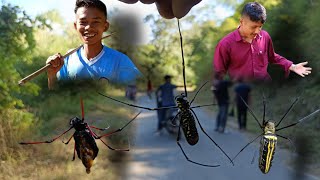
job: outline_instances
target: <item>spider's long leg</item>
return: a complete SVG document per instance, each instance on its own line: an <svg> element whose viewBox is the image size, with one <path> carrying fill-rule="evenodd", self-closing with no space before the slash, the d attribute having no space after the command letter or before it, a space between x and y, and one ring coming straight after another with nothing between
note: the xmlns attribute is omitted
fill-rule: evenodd
<svg viewBox="0 0 320 180"><path fill-rule="evenodd" d="M185 65L184 56L183 45L183 41L181 31L179 19L177 19L179 32L180 38L180 44L181 52L182 60L183 74L184 86L185 96L187 97L186 83L185 74Z"/></svg>
<svg viewBox="0 0 320 180"><path fill-rule="evenodd" d="M76 160L75 159L76 148L76 144L74 144L74 149L72 161Z"/></svg>
<svg viewBox="0 0 320 180"><path fill-rule="evenodd" d="M177 137L177 141L176 139L177 144L182 152L187 161L188 161L195 164L202 166L209 167L218 167L221 165L211 165L199 163L189 159L189 158L184 151L180 143L180 133L181 135L180 131L181 127L179 124L178 136Z"/></svg>
<svg viewBox="0 0 320 180"><path fill-rule="evenodd" d="M266 99L264 93L262 93L263 95L263 120L262 125L265 125L266 121L265 121L266 107Z"/></svg>
<svg viewBox="0 0 320 180"><path fill-rule="evenodd" d="M284 115L276 125L275 127L278 127L282 121L290 111L293 107L295 103L299 100L299 97L297 97L293 103L291 105Z"/></svg>
<svg viewBox="0 0 320 180"><path fill-rule="evenodd" d="M278 136L289 141L291 145L294 149L294 152L296 152L296 148L294 144L291 139L288 138L284 136L277 134L276 135Z"/></svg>
<svg viewBox="0 0 320 180"><path fill-rule="evenodd" d="M172 126L176 127L178 125L176 124L175 124L174 120L177 118L180 113L179 111L170 121Z"/></svg>
<svg viewBox="0 0 320 180"><path fill-rule="evenodd" d="M97 139L99 139L103 137L107 137L113 134L117 133L121 131L132 122L137 118L142 111L141 111L137 114L128 122L122 127L114 131L107 133L103 135L97 136L96 140Z"/></svg>
<svg viewBox="0 0 320 180"><path fill-rule="evenodd" d="M68 141L67 142L63 142L62 140L62 142L67 145L71 140L73 138L74 134L68 139Z"/></svg>
<svg viewBox="0 0 320 180"><path fill-rule="evenodd" d="M129 144L129 148L125 149L120 149L114 148L109 145L100 138L99 140L111 150L118 151L129 151L130 149L130 143L127 144Z"/></svg>
<svg viewBox="0 0 320 180"><path fill-rule="evenodd" d="M245 105L248 109L250 113L254 118L259 125L260 128L263 129L263 126L262 126L254 113L245 101L241 96L239 96Z"/></svg>
<svg viewBox="0 0 320 180"><path fill-rule="evenodd" d="M81 96L80 98L81 109L82 117L82 121L84 121L84 106L83 101Z"/></svg>
<svg viewBox="0 0 320 180"><path fill-rule="evenodd" d="M222 152L230 161L233 165L234 165L233 161L231 159L219 145L206 133L201 124L195 112L191 109L190 109L191 111L194 115L198 123L200 128L205 135L219 148Z"/></svg>
<svg viewBox="0 0 320 180"><path fill-rule="evenodd" d="M128 144L129 148L124 149L120 149L114 148L109 145L104 141L103 142L102 137L109 136L117 132L120 132L121 131L134 120L135 120L137 116L142 112L140 111L136 116L127 123L121 128L120 128L117 130L110 133L104 134L106 135L99 136L94 132L91 130L89 125L87 125L87 127L89 130L93 138L98 139L106 146L111 150L118 151L129 151L130 147L130 143L128 139Z"/></svg>
<svg viewBox="0 0 320 180"><path fill-rule="evenodd" d="M190 102L190 107L191 105L200 91L209 81L206 81L198 90L193 98Z"/></svg>
<svg viewBox="0 0 320 180"><path fill-rule="evenodd" d="M139 106L132 104L127 103L116 99L109 96L103 94L99 92L97 93L107 98L115 101L129 106L143 109L150 110L152 111L153 110L167 109L174 108L179 108L176 106L161 107L159 108L151 108L140 106Z"/></svg>
<svg viewBox="0 0 320 180"><path fill-rule="evenodd" d="M97 130L104 131L108 129L109 129L110 126L109 126L105 128L101 128L94 126L90 125L89 127Z"/></svg>
<svg viewBox="0 0 320 180"><path fill-rule="evenodd" d="M237 153L235 157L233 157L232 161L234 161L237 156L248 146L261 136L263 135L263 133L261 134L254 139L248 143Z"/></svg>
<svg viewBox="0 0 320 180"><path fill-rule="evenodd" d="M296 125L309 118L319 112L320 112L320 109L317 110L305 117L301 119L296 122L281 128L275 130L278 131L291 127Z"/></svg>
<svg viewBox="0 0 320 180"><path fill-rule="evenodd" d="M45 141L33 142L20 142L19 144L23 145L32 144L38 144L47 143L51 143L58 139L69 131L74 127L72 125L70 128L61 134L54 138L50 140Z"/></svg>
<svg viewBox="0 0 320 180"><path fill-rule="evenodd" d="M92 136L93 137L96 139L98 139L106 146L111 150L118 151L129 151L130 147L129 139L128 142L129 148L125 149L120 149L114 148L109 145L104 141L100 138L106 136L107 136L107 135L99 136L94 132L91 130L89 126L86 127L89 129L90 133ZM117 131L112 132L114 133L108 133L108 135L109 136L115 133ZM133 121L131 120L130 122L125 125L126 126L131 122ZM134 117L134 120L136 117L138 116ZM119 132L118 130L117 132Z"/></svg>
<svg viewBox="0 0 320 180"><path fill-rule="evenodd" d="M257 155L257 149L254 153L254 155L252 159L251 163L252 165L255 161L255 159Z"/></svg>
<svg viewBox="0 0 320 180"><path fill-rule="evenodd" d="M195 108L198 108L208 106L214 106L219 104L213 103L212 104L208 104L195 106L189 107L193 109Z"/></svg>

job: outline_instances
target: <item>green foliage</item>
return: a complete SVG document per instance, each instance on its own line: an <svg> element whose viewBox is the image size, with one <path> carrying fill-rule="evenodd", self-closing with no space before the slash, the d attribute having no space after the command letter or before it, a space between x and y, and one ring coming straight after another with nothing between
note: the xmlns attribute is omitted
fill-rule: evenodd
<svg viewBox="0 0 320 180"><path fill-rule="evenodd" d="M36 43L33 34L33 26L37 24L39 27L43 27L43 19L39 18L32 19L23 11L19 7L8 4L9 5L2 5L0 11L0 58L1 56L0 66L0 128L1 145L0 152L1 156L0 157L1 160L7 160L11 157L15 158L20 154L17 154L18 147L17 140L24 136L29 134L29 129L35 126L33 124L36 120L35 116L25 108L25 103L21 98L21 96L31 97L38 94L40 87L32 83L27 84L24 88L18 87L18 80L22 77L19 75L24 69L26 64L31 62L32 53L34 50Z"/></svg>
<svg viewBox="0 0 320 180"><path fill-rule="evenodd" d="M211 40L217 41L216 37L218 30L216 29L216 25L214 21L208 21L202 24L196 24L189 30L184 34L188 34L185 38L185 47L188 51L185 52L185 57L189 59L187 66L191 68L197 76L191 78L198 80L202 77L206 77L205 81L206 80L210 80L212 70L207 67L212 67L213 54L214 50L214 45L215 43Z"/></svg>
<svg viewBox="0 0 320 180"><path fill-rule="evenodd" d="M303 19L301 25L302 23L304 31L302 32L300 36L299 41L301 45L299 46L302 48L302 52L304 52L304 60L308 61L310 65L313 69L312 73L312 81L315 86L315 87L319 87L320 77L319 71L320 63L319 61L320 57L318 50L320 46L320 42L316 39L319 37L320 29L320 27L316 24L319 22L320 18L320 5L319 1L308 1L309 3L309 7L307 12L302 14L305 14L305 19Z"/></svg>
<svg viewBox="0 0 320 180"><path fill-rule="evenodd" d="M270 9L267 13L268 13L268 18L265 29L266 28L270 34L273 40L273 42L277 52L282 55L297 62L302 60L296 60L301 58L302 48L299 43L297 38L291 38L294 37L298 37L304 31L303 22L305 18L305 13L300 13L309 8L308 1L298 1L294 3L289 3L289 1L283 0L284 1L274 8ZM282 44L286 44L285 46Z"/></svg>
<svg viewBox="0 0 320 180"><path fill-rule="evenodd" d="M163 77L168 74L173 76L173 83L180 85L184 84L183 83L182 76L179 75L182 74L182 69L181 67L182 61L179 36L177 21L175 20L165 20L157 16L150 15L145 18L145 22L149 24L152 28L153 38L150 45L145 45L140 47L137 55L139 58L143 73L153 81L156 85L163 83ZM187 81L192 82L194 78L193 72L187 65L186 70ZM189 58L186 54L190 53L190 50L184 41L185 63L188 64ZM186 42L185 34L187 33L182 32L182 36ZM184 23L180 22L182 27L183 29L183 24Z"/></svg>
<svg viewBox="0 0 320 180"><path fill-rule="evenodd" d="M0 111L9 108L18 107L22 107L23 103L17 96L18 93L29 94L37 94L39 89L36 85L32 84L28 84L28 91L21 91L17 83L20 77L18 72L22 70L23 65L17 65L18 63L23 64L30 61L30 52L32 52L35 46L35 41L33 35L33 30L32 25L36 22L33 20L22 11L16 6L7 5L3 5L0 10L0 55L1 59L0 64L1 69L0 74Z"/></svg>

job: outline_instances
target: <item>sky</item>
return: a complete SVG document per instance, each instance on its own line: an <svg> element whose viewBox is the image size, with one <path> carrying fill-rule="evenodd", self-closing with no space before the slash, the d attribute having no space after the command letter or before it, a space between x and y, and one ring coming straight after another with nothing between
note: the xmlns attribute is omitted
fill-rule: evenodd
<svg viewBox="0 0 320 180"><path fill-rule="evenodd" d="M75 0L2 0L2 2L17 5L21 8L26 11L28 15L33 16L40 14L52 9L57 9L65 20L66 22L71 23L73 22L75 16L73 11L74 9ZM151 30L148 24L143 22L144 17L150 14L158 14L155 4L149 5L143 4L139 2L134 4L126 4L121 2L117 0L102 0L106 5L109 12L116 8L120 11L131 13L138 17L141 29L144 33L149 35L139 43L146 43L150 40L151 36ZM227 9L223 6L219 5L214 6L215 1L209 0L203 0L191 9L191 11L199 9L207 5L212 5L213 8L212 13L208 12L204 12L205 15L201 16L202 18L211 19L221 20L229 16L233 13L231 9Z"/></svg>

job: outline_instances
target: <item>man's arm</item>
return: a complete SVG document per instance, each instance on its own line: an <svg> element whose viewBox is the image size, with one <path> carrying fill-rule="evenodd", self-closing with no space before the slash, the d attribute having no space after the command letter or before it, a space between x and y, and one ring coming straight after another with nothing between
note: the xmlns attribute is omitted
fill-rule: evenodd
<svg viewBox="0 0 320 180"><path fill-rule="evenodd" d="M215 49L213 63L213 67L215 75L214 76L214 83L215 81L216 80L222 80L223 78L226 74L228 69L227 65L229 61L229 58L227 45L220 41L216 47Z"/></svg>
<svg viewBox="0 0 320 180"><path fill-rule="evenodd" d="M292 71L299 75L303 77L310 74L312 69L313 68L307 67L303 67L308 64L308 62L304 62L296 64L293 64L293 62L288 60L285 58L274 52L272 41L269 35L268 50L268 54L269 62L279 65L285 70L285 76L288 77L290 72L291 71Z"/></svg>
<svg viewBox="0 0 320 180"><path fill-rule="evenodd" d="M290 73L290 69L288 69L292 66L293 62L287 59L276 53L275 53L272 41L270 35L266 33L268 40L268 61L273 64L279 65L283 70L284 68L285 73L285 77L288 77Z"/></svg>
<svg viewBox="0 0 320 180"><path fill-rule="evenodd" d="M162 101L160 97L160 93L162 88L161 87L163 86L160 86L160 88L159 86L155 92L157 104L158 103L161 101Z"/></svg>
<svg viewBox="0 0 320 180"><path fill-rule="evenodd" d="M116 79L117 83L125 84L129 84L138 80L138 79L143 77L142 73L139 70L135 65L131 59L126 55L121 53L122 54L118 57L120 61L120 63L117 74L118 74L118 78L117 76Z"/></svg>
<svg viewBox="0 0 320 180"><path fill-rule="evenodd" d="M162 92L162 85L158 87L155 93L156 93L156 96L159 97Z"/></svg>

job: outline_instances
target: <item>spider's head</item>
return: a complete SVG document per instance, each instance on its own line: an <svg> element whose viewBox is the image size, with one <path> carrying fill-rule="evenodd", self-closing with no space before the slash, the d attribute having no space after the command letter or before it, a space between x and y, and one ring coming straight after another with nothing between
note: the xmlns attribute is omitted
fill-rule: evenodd
<svg viewBox="0 0 320 180"><path fill-rule="evenodd" d="M189 103L187 99L187 98L183 92L182 94L175 97L175 99L179 107L180 108L184 108L182 107L187 108L189 107Z"/></svg>
<svg viewBox="0 0 320 180"><path fill-rule="evenodd" d="M270 133L275 134L275 124L272 122L268 121L265 125L264 130L265 135L266 133Z"/></svg>
<svg viewBox="0 0 320 180"><path fill-rule="evenodd" d="M179 103L187 102L187 98L183 92L181 95L177 95L175 98L176 102Z"/></svg>
<svg viewBox="0 0 320 180"><path fill-rule="evenodd" d="M76 126L82 123L82 120L80 118L76 117L75 117L71 119L70 120L70 125L72 126Z"/></svg>

